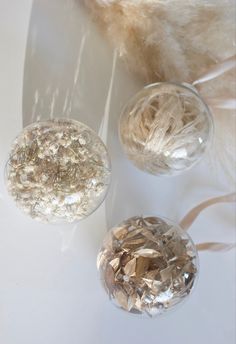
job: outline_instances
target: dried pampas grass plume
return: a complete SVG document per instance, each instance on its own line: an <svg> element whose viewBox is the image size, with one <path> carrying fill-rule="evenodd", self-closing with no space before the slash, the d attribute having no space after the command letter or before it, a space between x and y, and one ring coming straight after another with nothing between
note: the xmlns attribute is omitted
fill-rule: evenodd
<svg viewBox="0 0 236 344"><path fill-rule="evenodd" d="M153 83L163 81L183 83L184 82L191 83L214 64L236 53L235 45L236 35L236 5L234 0L191 0L187 1L171 0L80 0L87 8L103 33L113 45L129 69L142 80L144 84ZM218 166L226 171L230 181L235 180L236 157L235 126L235 112L227 109L214 110L214 115L216 131L215 141L210 158L214 157L214 170ZM221 97L234 98L236 91L236 79L235 72L224 73L219 79L210 81L201 86L201 95L205 98L214 98Z"/></svg>
<svg viewBox="0 0 236 344"><path fill-rule="evenodd" d="M216 0L193 0L187 1L169 0L82 0L92 13L93 17L127 63L130 69L134 70L147 83L161 81L192 82L203 71L215 62L233 54L233 43L235 39L235 2L231 0L224 1Z"/></svg>

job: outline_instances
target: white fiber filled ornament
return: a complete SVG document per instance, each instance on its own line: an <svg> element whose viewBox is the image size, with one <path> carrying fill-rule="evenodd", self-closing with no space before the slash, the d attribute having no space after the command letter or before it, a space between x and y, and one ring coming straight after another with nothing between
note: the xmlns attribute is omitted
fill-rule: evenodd
<svg viewBox="0 0 236 344"><path fill-rule="evenodd" d="M236 179L235 168L236 159L235 130L235 109L236 69L234 64L227 60L232 58L235 54L235 28L236 6L235 0L193 0L189 1L171 0L166 1L158 0L82 0L91 16L97 24L105 38L109 41L119 57L124 61L124 67L128 68L129 74L133 72L134 80L138 79L143 85L159 82L166 82L173 81L180 84L184 82L195 85L201 95L211 109L213 114L215 127L214 142L210 148L208 158L214 167L213 179L224 172L224 178L217 178L221 184L226 182L230 188ZM211 78L205 78L205 83L194 83L216 67L221 69L222 73L211 73ZM225 61L232 65L230 70L220 64ZM220 77L217 82L216 77Z"/></svg>
<svg viewBox="0 0 236 344"><path fill-rule="evenodd" d="M102 283L111 300L120 308L131 313L153 317L164 312L168 311L184 300L189 295L193 288L198 274L198 255L196 247L187 233L178 226L168 220L158 217L145 217L135 216L123 222L109 231L104 240L103 245L97 259L98 267Z"/></svg>
<svg viewBox="0 0 236 344"><path fill-rule="evenodd" d="M13 143L9 159L6 166L6 181L8 190L19 208L24 212L33 218L41 221L51 223L72 222L80 220L88 216L101 204L105 197L110 182L111 170L110 162L106 147L96 133L85 125L77 121L69 119L56 119L43 122L38 122L25 128Z"/></svg>
<svg viewBox="0 0 236 344"><path fill-rule="evenodd" d="M155 175L174 175L182 172L190 168L201 159L210 144L213 132L213 119L208 107L200 97L195 89L191 86L186 84L164 83L157 83L146 87L134 96L125 107L121 116L119 129L121 142L124 150L129 159L140 169Z"/></svg>

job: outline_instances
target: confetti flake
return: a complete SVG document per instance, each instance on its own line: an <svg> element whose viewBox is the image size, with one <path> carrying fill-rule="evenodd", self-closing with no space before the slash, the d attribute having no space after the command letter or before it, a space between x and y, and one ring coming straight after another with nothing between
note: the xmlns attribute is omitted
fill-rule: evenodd
<svg viewBox="0 0 236 344"><path fill-rule="evenodd" d="M196 249L187 233L165 220L155 217L141 218L143 217L134 217L124 222L110 231L104 241L104 244L99 254L99 263L98 267L106 290L113 301L126 311L136 314L144 314L153 317L170 309L180 302L191 292L198 269L198 258ZM122 239L117 247L117 239Z"/></svg>

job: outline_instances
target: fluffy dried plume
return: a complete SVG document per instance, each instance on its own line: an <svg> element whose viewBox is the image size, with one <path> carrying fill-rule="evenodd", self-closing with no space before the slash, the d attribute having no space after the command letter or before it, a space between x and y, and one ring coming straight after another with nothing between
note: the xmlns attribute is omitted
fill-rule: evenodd
<svg viewBox="0 0 236 344"><path fill-rule="evenodd" d="M117 50L129 69L142 80L144 84L160 81L192 82L217 62L235 54L236 26L235 20L236 14L236 5L234 0L190 0L186 1L172 0L80 0L87 7L103 33ZM230 183L235 179L236 156L235 149L235 111L222 109L212 109L214 113L216 130L215 141L211 153L211 157L214 161L214 167L219 166L224 169L229 177ZM236 92L236 75L230 71L219 78L201 85L201 93L204 98L215 98L220 97L235 98Z"/></svg>

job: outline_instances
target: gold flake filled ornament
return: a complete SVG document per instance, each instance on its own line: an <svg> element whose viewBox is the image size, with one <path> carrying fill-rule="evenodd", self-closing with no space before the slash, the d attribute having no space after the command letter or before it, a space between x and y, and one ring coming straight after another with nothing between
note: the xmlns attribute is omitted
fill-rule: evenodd
<svg viewBox="0 0 236 344"><path fill-rule="evenodd" d="M21 210L32 218L47 223L69 223L81 220L95 211L103 201L106 195L110 181L111 173L110 161L106 147L96 133L84 124L72 119L54 119L43 122L38 122L27 126L13 142L10 154L5 171L5 178L8 191L13 198L16 204Z"/></svg>
<svg viewBox="0 0 236 344"><path fill-rule="evenodd" d="M198 251L224 251L235 248L235 244L231 244L212 242L202 243L195 245L187 231L202 210L213 204L224 202L236 202L236 193L207 200L191 210L179 224L158 216L137 216L129 218L111 229L106 235L97 258L97 264L102 284L111 301L119 308L130 313L142 316L154 317L170 311L187 299L196 285L199 269Z"/></svg>
<svg viewBox="0 0 236 344"><path fill-rule="evenodd" d="M129 312L142 315L145 314L152 317L162 313L172 308L183 301L192 290L198 273L198 254L196 248L188 234L183 231L178 225L174 225L168 220L158 217L141 217L139 216L128 219L108 232L98 258L98 265L103 285L112 300L116 305Z"/></svg>

